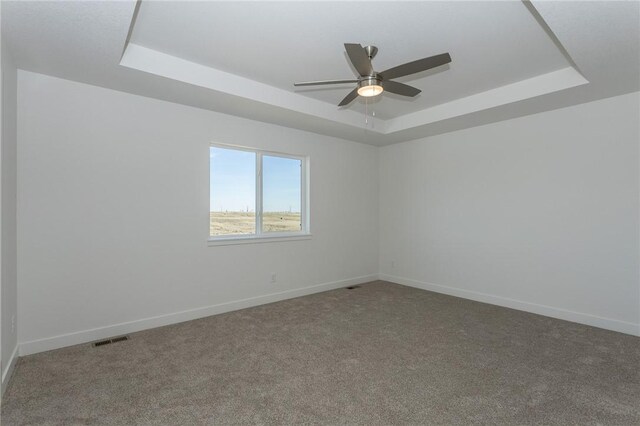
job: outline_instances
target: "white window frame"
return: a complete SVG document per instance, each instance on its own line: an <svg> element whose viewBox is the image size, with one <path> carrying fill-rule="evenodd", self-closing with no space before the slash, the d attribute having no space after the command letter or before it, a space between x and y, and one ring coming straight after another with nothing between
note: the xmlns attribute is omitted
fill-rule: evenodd
<svg viewBox="0 0 640 426"><path fill-rule="evenodd" d="M256 196L255 203L255 234L233 234L214 236L209 235L208 240L209 245L221 245L255 243L289 241L311 239L309 207L309 157L305 156L234 145L215 143L210 143L210 147L251 152L256 154L255 177ZM262 232L263 216L263 180L262 167L264 155L299 160L301 164L301 180L300 184L301 202L301 230L294 232Z"/></svg>

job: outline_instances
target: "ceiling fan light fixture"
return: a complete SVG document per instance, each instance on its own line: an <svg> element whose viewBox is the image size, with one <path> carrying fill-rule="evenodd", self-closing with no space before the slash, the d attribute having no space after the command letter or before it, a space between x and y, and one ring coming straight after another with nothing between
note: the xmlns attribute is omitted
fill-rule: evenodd
<svg viewBox="0 0 640 426"><path fill-rule="evenodd" d="M379 79L372 77L361 80L358 84L358 89L357 91L358 95L365 97L373 97L381 94L384 90L380 83Z"/></svg>

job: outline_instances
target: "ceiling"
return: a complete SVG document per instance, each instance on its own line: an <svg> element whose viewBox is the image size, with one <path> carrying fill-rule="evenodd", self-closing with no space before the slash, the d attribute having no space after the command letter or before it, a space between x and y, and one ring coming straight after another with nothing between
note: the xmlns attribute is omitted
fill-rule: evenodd
<svg viewBox="0 0 640 426"><path fill-rule="evenodd" d="M175 3L142 2L131 38L132 43L329 103L335 107L355 84L316 88L294 88L292 83L300 80L350 79L355 77L342 45L346 42L377 45L380 51L372 62L377 70L381 71L409 61L449 51L454 59L449 67L400 79L421 89L425 92L414 99L386 94L373 105L379 118L388 119L567 67L569 63L521 2L477 2L463 5L453 2L412 2L399 7L390 3L381 3L367 9L363 19L359 19L362 9L361 3L278 3L266 2L255 4L232 2L217 4L209 2ZM364 113L364 100L348 107ZM187 24L190 31L182 31Z"/></svg>
<svg viewBox="0 0 640 426"><path fill-rule="evenodd" d="M640 3L636 2L387 2L165 2L127 0L116 2L2 2L2 36L19 68L49 75L370 144L383 145L446 132L640 90ZM343 42L374 44L380 49L372 64L377 71L427 56L449 52L453 61L448 65L398 80L423 90L415 99L386 93L367 102L360 98L345 108L335 106L351 89L353 85L307 88L292 87L295 81L354 78L354 72L344 52Z"/></svg>

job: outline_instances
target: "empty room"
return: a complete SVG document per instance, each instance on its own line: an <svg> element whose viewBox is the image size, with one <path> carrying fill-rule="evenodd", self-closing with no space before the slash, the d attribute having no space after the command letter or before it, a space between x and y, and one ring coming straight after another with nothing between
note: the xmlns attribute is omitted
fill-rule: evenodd
<svg viewBox="0 0 640 426"><path fill-rule="evenodd" d="M640 1L632 1L86 1L1 1L0 259L0 357L2 377L1 425L640 425Z"/></svg>

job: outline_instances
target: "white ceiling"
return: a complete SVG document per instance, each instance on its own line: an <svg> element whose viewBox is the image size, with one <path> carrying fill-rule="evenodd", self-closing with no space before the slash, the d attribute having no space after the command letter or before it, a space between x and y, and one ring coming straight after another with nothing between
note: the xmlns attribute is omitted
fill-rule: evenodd
<svg viewBox="0 0 640 426"><path fill-rule="evenodd" d="M135 17L135 2L2 2L2 34L19 68L110 88L377 145L398 142L639 90L640 84L640 9L638 2L485 2L153 2L143 0ZM343 109L336 106L351 87L304 89L292 87L294 81L353 77L342 43L376 44L380 50L373 63L378 71L412 60L444 52L452 54L451 65L400 79L424 91L416 98L406 98L385 93L367 106L376 113L375 128L364 124L364 103L360 99Z"/></svg>
<svg viewBox="0 0 640 426"><path fill-rule="evenodd" d="M294 89L292 82L299 81L355 78L354 73L345 54L343 44L347 42L376 45L380 51L373 61L375 69L381 71L406 62L449 51L453 59L449 67L442 67L434 72L405 77L399 80L424 90L417 98L384 95L373 105L378 117L388 119L570 66L522 2L444 2L376 3L362 15L363 3L278 3L270 2L254 3L242 2L214 3L209 2L167 3L142 1L130 42L161 52L336 105L355 85L344 85ZM364 100L348 107L364 112Z"/></svg>

